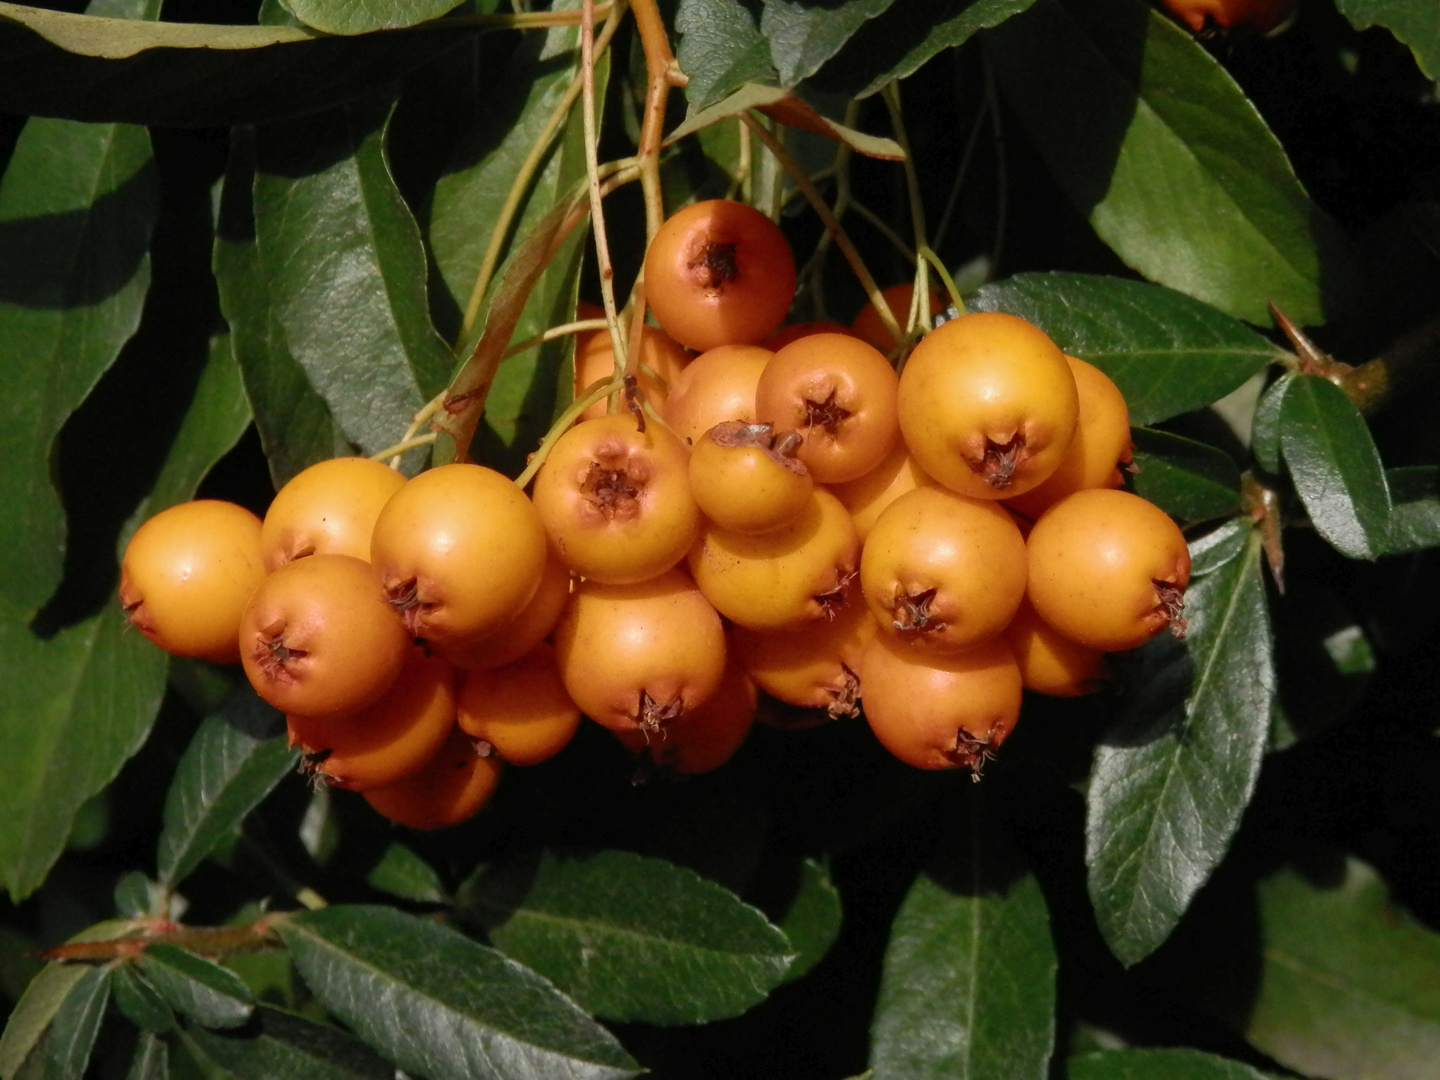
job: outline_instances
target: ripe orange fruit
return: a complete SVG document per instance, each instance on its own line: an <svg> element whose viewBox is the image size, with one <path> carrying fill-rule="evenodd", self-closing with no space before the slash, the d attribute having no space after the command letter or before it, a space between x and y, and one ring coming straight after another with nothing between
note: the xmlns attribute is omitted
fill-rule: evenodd
<svg viewBox="0 0 1440 1080"><path fill-rule="evenodd" d="M542 641L516 662L502 667L467 672L458 695L459 725L470 736L487 742L511 765L530 765L548 759L566 746L578 728L582 713L565 689L553 647Z"/></svg>
<svg viewBox="0 0 1440 1080"><path fill-rule="evenodd" d="M762 372L774 354L769 349L744 345L724 345L703 353L689 364L675 381L661 414L667 423L681 439L695 444L705 432L717 424L728 421L755 422L756 388Z"/></svg>
<svg viewBox="0 0 1440 1080"><path fill-rule="evenodd" d="M571 587L571 573L551 548L534 595L515 617L490 633L471 639L466 639L438 650L458 667L466 669L486 669L504 666L517 661L547 637L553 629L568 600Z"/></svg>
<svg viewBox="0 0 1440 1080"><path fill-rule="evenodd" d="M879 351L888 355L898 342L886 328L874 304L867 302L853 321L850 328L853 333ZM913 280L885 287L881 291L902 332L905 330L915 290ZM930 294L930 315L934 316L944 309L944 303L940 294L932 290Z"/></svg>
<svg viewBox="0 0 1440 1080"><path fill-rule="evenodd" d="M697 441L691 452L688 469L689 486L699 508L709 520L722 528L744 533L762 533L786 525L798 517L808 504L815 485L806 467L794 454L802 439L795 431L776 434L772 425L729 421L716 425Z"/></svg>
<svg viewBox="0 0 1440 1080"><path fill-rule="evenodd" d="M933 485L934 481L919 467L903 442L899 441L877 466L855 480L829 486L829 490L840 500L850 513L861 541L865 541L879 516L887 506L901 496L921 486Z"/></svg>
<svg viewBox="0 0 1440 1080"><path fill-rule="evenodd" d="M755 631L736 626L731 634L732 651L748 675L764 691L779 700L798 707L824 710L831 719L858 716L862 689L859 679L864 653L876 632L876 623L864 603L851 603L840 609L832 619L818 619L781 631Z"/></svg>
<svg viewBox="0 0 1440 1080"><path fill-rule="evenodd" d="M344 457L318 462L297 474L279 490L267 511L261 535L262 555L268 572L296 559L319 553L347 554L368 561L374 524L386 502L406 483L403 475L383 464L363 457Z"/></svg>
<svg viewBox="0 0 1440 1080"><path fill-rule="evenodd" d="M637 376L639 389L647 401L657 410L662 407L673 384L690 359L690 354L663 330L644 324L639 347L641 368ZM574 360L574 397L578 397L595 382L613 377L615 370L615 361L608 330L589 331L577 337ZM582 419L607 415L607 402L601 399L580 414Z"/></svg>
<svg viewBox="0 0 1440 1080"><path fill-rule="evenodd" d="M788 243L779 228L762 213L743 203L719 199L694 203L666 219L645 254L644 273L647 299L660 325L683 345L701 352L722 345L759 343L779 326L793 299L796 283L794 260Z"/></svg>
<svg viewBox="0 0 1440 1080"><path fill-rule="evenodd" d="M263 579L260 518L241 506L217 500L195 500L165 509L144 522L131 537L122 560L119 596L129 622L149 640L173 655L200 657L224 664L239 660L237 632L244 607Z"/></svg>
<svg viewBox="0 0 1440 1080"><path fill-rule="evenodd" d="M1041 619L1028 600L1023 602L1004 634L1014 653L1025 689L1050 696L1073 697L1092 693L1100 688L1105 672L1104 653L1067 638Z"/></svg>
<svg viewBox="0 0 1440 1080"><path fill-rule="evenodd" d="M475 814L491 798L504 764L498 756L480 757L473 740L455 727L437 753L414 775L395 784L367 790L363 794L367 802L382 815L397 823L411 828L428 830L453 825Z"/></svg>
<svg viewBox="0 0 1440 1080"><path fill-rule="evenodd" d="M718 689L681 722L669 725L652 734L641 730L618 730L613 733L632 754L641 755L654 767L665 773L677 775L694 775L712 771L729 761L744 742L754 723L758 697L755 685L733 661L728 663Z"/></svg>
<svg viewBox="0 0 1440 1080"><path fill-rule="evenodd" d="M1218 28L1226 30L1242 29L1259 34L1269 33L1282 27L1295 13L1300 0L1162 0L1165 6L1181 21L1197 34Z"/></svg>

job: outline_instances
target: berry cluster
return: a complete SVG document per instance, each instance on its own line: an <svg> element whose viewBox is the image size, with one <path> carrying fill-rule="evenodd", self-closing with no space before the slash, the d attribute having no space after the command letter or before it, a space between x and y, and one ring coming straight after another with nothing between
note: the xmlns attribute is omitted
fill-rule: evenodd
<svg viewBox="0 0 1440 1080"><path fill-rule="evenodd" d="M735 753L756 716L758 691L811 711L812 722L863 714L884 747L922 768L981 767L1015 725L1023 689L1072 696L1096 687L1105 652L1133 648L1168 627L1180 634L1189 563L1184 537L1164 512L1119 488L1131 447L1124 399L1104 373L1062 351L1037 327L1007 314L970 314L949 320L919 341L899 374L881 349L896 345L872 309L847 328L818 323L776 330L794 294L793 259L778 228L747 206L719 201L690 206L665 224L645 260L646 294L661 326L641 329L638 379L546 444L530 497L505 476L477 464L442 465L408 480L379 463L353 457L318 463L279 491L263 522L233 504L200 500L164 511L138 529L123 559L121 597L133 625L166 650L240 663L260 696L282 711L309 768L332 784L360 791L383 814L414 827L440 827L472 814L489 797L502 763L535 764L564 748L584 715L608 728L649 766L681 773L713 770ZM576 343L576 391L617 382L608 333Z"/></svg>

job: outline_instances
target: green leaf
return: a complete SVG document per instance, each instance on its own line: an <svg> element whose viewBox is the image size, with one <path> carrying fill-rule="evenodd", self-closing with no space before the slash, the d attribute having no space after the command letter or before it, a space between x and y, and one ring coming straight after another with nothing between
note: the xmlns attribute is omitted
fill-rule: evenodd
<svg viewBox="0 0 1440 1080"><path fill-rule="evenodd" d="M372 97L319 114L257 128L254 191L255 233L269 292L270 322L350 440L370 455L399 440L418 409L443 388L449 376L451 356L429 324L425 257L417 227L395 185L382 147L392 103L387 97Z"/></svg>
<svg viewBox="0 0 1440 1080"><path fill-rule="evenodd" d="M692 114L722 99L746 83L772 83L776 76L771 59L770 46L760 31L755 15L742 0L680 0L674 25L680 37L676 53L677 61L690 78L684 91Z"/></svg>
<svg viewBox="0 0 1440 1080"><path fill-rule="evenodd" d="M302 23L327 34L348 35L364 34L379 30L400 29L438 18L459 5L463 0L354 0L281 0L285 8Z"/></svg>
<svg viewBox="0 0 1440 1080"><path fill-rule="evenodd" d="M71 993L90 969L83 965L50 962L29 983L10 1015L0 1039L0 1079L13 1080L40 1044L56 1015Z"/></svg>
<svg viewBox="0 0 1440 1080"><path fill-rule="evenodd" d="M155 1033L164 1033L174 1029L175 1023L173 1012L160 993L135 965L126 963L116 967L112 987L116 1006L124 1016L143 1031Z"/></svg>
<svg viewBox="0 0 1440 1080"><path fill-rule="evenodd" d="M411 849L399 843L392 842L386 848L379 861L366 876L366 881L371 887L401 898L422 903L449 903L449 895L436 871Z"/></svg>
<svg viewBox="0 0 1440 1080"><path fill-rule="evenodd" d="M478 30L472 26L441 23L418 30L384 31L353 39L335 38L297 27L139 21L74 14L0 2L0 111L85 121L174 126L220 126L293 117L334 105L401 77Z"/></svg>
<svg viewBox="0 0 1440 1080"><path fill-rule="evenodd" d="M827 88L842 89L856 97L868 97L893 80L906 78L943 50L960 46L977 32L996 25L1029 7L1035 0L903 0L860 27L821 72L819 79Z"/></svg>
<svg viewBox="0 0 1440 1080"><path fill-rule="evenodd" d="M813 74L840 49L865 22L883 14L896 0L848 0L842 3L813 6L798 0L765 0L759 26L760 33L768 42L772 60L783 86L793 86Z"/></svg>
<svg viewBox="0 0 1440 1080"><path fill-rule="evenodd" d="M1383 554L1402 554L1440 546L1440 468L1433 466L1418 466L1387 470L1386 479L1393 501L1386 540L1383 549Z"/></svg>
<svg viewBox="0 0 1440 1080"><path fill-rule="evenodd" d="M1268 386L1259 398L1252 420L1251 433L1251 451L1256 461L1265 471L1273 476L1278 476L1282 470L1281 455L1281 436L1282 430L1281 411L1285 394L1297 375L1292 372L1287 372Z"/></svg>
<svg viewBox="0 0 1440 1080"><path fill-rule="evenodd" d="M699 1023L740 1014L764 999L782 980L795 952L786 938L757 911L720 886L669 862L621 851L548 852L503 861L480 876L470 900L492 943L507 955L547 977L589 1012L615 1020L670 1024Z"/></svg>
<svg viewBox="0 0 1440 1080"><path fill-rule="evenodd" d="M252 1021L243 1028L223 1032L190 1027L187 1034L206 1056L237 1080L392 1080L396 1070L361 1042L334 1027L316 1023L270 1006L257 1006Z"/></svg>
<svg viewBox="0 0 1440 1080"><path fill-rule="evenodd" d="M1132 424L1148 425L1203 407L1228 394L1279 357L1276 348L1247 327L1214 308L1164 287L1117 278L1065 273L1021 274L983 287L966 302L970 311L1006 311L1039 325L1064 351L1098 366L1118 385L1126 399Z"/></svg>
<svg viewBox="0 0 1440 1080"><path fill-rule="evenodd" d="M147 133L135 128L34 119L25 124L0 184L0 338L5 344L5 422L0 425L0 451L6 462L0 493L9 510L0 519L0 548L6 563L0 594L27 614L39 609L61 580L66 533L65 515L51 475L51 445L65 420L85 398L137 327L149 279L149 241L157 211L156 175Z"/></svg>
<svg viewBox="0 0 1440 1080"><path fill-rule="evenodd" d="M1432 80L1440 80L1440 22L1435 17L1433 6L1426 0L1337 0L1336 6L1357 29L1362 30L1378 25L1390 30L1398 40L1410 47L1421 70Z"/></svg>
<svg viewBox="0 0 1440 1080"><path fill-rule="evenodd" d="M1260 567L1258 534L1253 534L1246 555L1191 583L1186 598L1188 636L1183 645L1167 635L1142 647L1127 681L1133 688L1116 723L1097 748L1088 795L1086 850L1090 895L1102 933L1116 956L1128 966L1144 958L1165 940L1226 851L1252 793L1269 732L1275 681L1266 594Z"/></svg>
<svg viewBox="0 0 1440 1080"><path fill-rule="evenodd" d="M1253 523L1246 518L1237 517L1223 523L1209 532L1191 541L1189 547L1192 562L1191 575L1196 578L1213 572L1232 560L1241 556L1247 550L1247 541L1253 531Z"/></svg>
<svg viewBox="0 0 1440 1080"><path fill-rule="evenodd" d="M118 604L113 602L100 614L43 642L28 630L27 614L0 600L0 818L10 823L0 834L0 875L13 900L34 892L64 848L76 810L114 778L123 763L143 745L164 690L166 655L129 627Z"/></svg>
<svg viewBox="0 0 1440 1080"><path fill-rule="evenodd" d="M702 110L692 110L686 120L671 132L669 139L676 140L705 129L723 120L757 109L790 128L811 132L842 143L859 153L885 160L904 160L904 150L892 139L868 134L826 118L798 96L780 88L754 84L745 84L721 101Z"/></svg>
<svg viewBox="0 0 1440 1080"><path fill-rule="evenodd" d="M1364 417L1339 388L1320 376L1300 375L1287 388L1281 408L1281 441L1284 458L1295 486L1318 533L1346 557L1372 559L1385 551L1391 503L1383 467Z"/></svg>
<svg viewBox="0 0 1440 1080"><path fill-rule="evenodd" d="M1258 893L1263 950L1258 992L1250 1011L1245 1036L1254 1045L1284 1065L1310 1075L1326 1077L1364 1077L1376 1080L1418 1080L1431 1074L1440 1051L1440 938L1390 902L1387 887L1370 866L1349 858L1340 872L1317 882L1287 868L1260 882Z"/></svg>
<svg viewBox="0 0 1440 1080"><path fill-rule="evenodd" d="M1136 493L1159 506L1172 516L1185 520L1196 521L1228 515L1240 508L1240 472L1231 456L1207 444L1165 432L1142 427L1133 429L1135 472L1130 481Z"/></svg>
<svg viewBox="0 0 1440 1080"><path fill-rule="evenodd" d="M223 184L212 264L219 290L221 308L230 327L231 343L276 490L302 469L321 460L355 452L290 349L276 318L271 279L256 241L252 193L255 172L253 131L244 128L232 132L229 164Z"/></svg>
<svg viewBox="0 0 1440 1080"><path fill-rule="evenodd" d="M137 1041L130 1068L126 1074L125 1080L169 1080L170 1075L169 1062L169 1045L164 1039L151 1032L142 1032Z"/></svg>
<svg viewBox="0 0 1440 1080"><path fill-rule="evenodd" d="M802 977L824 957L839 935L843 916L841 897L824 867L813 859L804 859L800 865L800 881L798 890L778 925L796 954L785 975L785 981L790 982Z"/></svg>
<svg viewBox="0 0 1440 1080"><path fill-rule="evenodd" d="M140 969L168 1004L178 1012L208 1027L236 1027L246 1022L252 1013L255 1003L253 994L238 976L220 965L177 946L159 943L147 947L136 961Z"/></svg>
<svg viewBox="0 0 1440 1080"><path fill-rule="evenodd" d="M1194 1050L1183 1049L1124 1049L1085 1054L1070 1058L1067 1063L1067 1080L1265 1080L1266 1075L1243 1063Z"/></svg>
<svg viewBox="0 0 1440 1080"><path fill-rule="evenodd" d="M40 1049L43 1055L45 1080L80 1080L84 1077L108 1002L112 970L108 966L87 966L56 1012Z"/></svg>
<svg viewBox="0 0 1440 1080"><path fill-rule="evenodd" d="M276 927L290 948L297 969L324 1006L358 1035L401 1068L437 1080L481 1080L525 1074L557 1079L631 1077L639 1070L617 1041L538 975L444 926L385 907L339 905L279 922Z"/></svg>
<svg viewBox="0 0 1440 1080"><path fill-rule="evenodd" d="M990 823L983 821L978 807L950 835L954 840L913 883L892 923L872 1030L870 1063L876 1080L887 1078L964 1080L1046 1078L1055 1035L1054 1005L1057 962L1045 902L1037 881Z"/></svg>
<svg viewBox="0 0 1440 1080"><path fill-rule="evenodd" d="M1005 94L1066 196L1122 260L1145 276L1254 323L1268 323L1270 300L1303 325L1319 322L1348 302L1354 258L1340 229L1306 196L1277 140L1226 70L1185 30L1138 0L1040 0L1024 14L985 34L984 40Z"/></svg>
<svg viewBox="0 0 1440 1080"><path fill-rule="evenodd" d="M259 699L248 685L233 692L217 714L205 718L179 762L167 796L157 856L157 872L161 884L176 886L199 865L209 852L235 834L246 815L294 768L299 753L289 747L282 715Z"/></svg>

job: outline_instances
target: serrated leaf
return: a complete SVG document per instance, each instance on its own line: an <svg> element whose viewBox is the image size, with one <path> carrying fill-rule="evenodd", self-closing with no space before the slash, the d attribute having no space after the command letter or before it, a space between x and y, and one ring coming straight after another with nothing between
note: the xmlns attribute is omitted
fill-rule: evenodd
<svg viewBox="0 0 1440 1080"><path fill-rule="evenodd" d="M1132 424L1147 425L1206 406L1231 392L1280 356L1276 348L1249 328L1213 307L1161 286L1111 277L1063 273L1024 274L984 286L966 301L969 311L1006 311L1039 325L1064 351L1098 366L1124 393Z"/></svg>
<svg viewBox="0 0 1440 1080"><path fill-rule="evenodd" d="M1089 892L1103 936L1116 956L1128 966L1144 958L1164 941L1225 853L1252 793L1269 733L1275 681L1266 594L1260 567L1258 534L1252 534L1246 555L1191 583L1186 595L1187 639L1183 644L1166 635L1141 648L1126 681L1133 687L1116 722L1097 748L1088 795L1086 846Z"/></svg>
<svg viewBox="0 0 1440 1080"><path fill-rule="evenodd" d="M1248 539L1253 531L1253 522L1246 518L1233 518L1190 542L1189 547L1192 562L1191 577L1198 577L1213 572L1232 560L1239 557L1246 551Z"/></svg>
<svg viewBox="0 0 1440 1080"><path fill-rule="evenodd" d="M986 33L984 40L1006 97L1067 197L1122 260L1145 276L1255 323L1269 322L1267 303L1273 301L1300 324L1315 324L1350 303L1355 262L1343 233L1306 195L1278 141L1226 70L1179 25L1137 0L1041 0L1025 13Z"/></svg>
<svg viewBox="0 0 1440 1080"><path fill-rule="evenodd" d="M765 0L759 26L761 35L768 41L772 60L778 72L782 85L793 86L811 75L840 50L851 37L866 21L884 13L896 0L854 0L817 7L795 0Z"/></svg>
<svg viewBox="0 0 1440 1080"><path fill-rule="evenodd" d="M1266 1080L1267 1075L1243 1063L1192 1049L1138 1049L1128 1048L1080 1055L1069 1059L1067 1065L1067 1080Z"/></svg>
<svg viewBox="0 0 1440 1080"><path fill-rule="evenodd" d="M351 35L404 28L442 16L460 4L463 0L282 0L284 7L301 23L328 34Z"/></svg>
<svg viewBox="0 0 1440 1080"><path fill-rule="evenodd" d="M39 1050L43 1057L43 1074L46 1080L80 1080L84 1077L108 1002L112 970L106 966L88 966L66 996L56 1012Z"/></svg>
<svg viewBox="0 0 1440 1080"><path fill-rule="evenodd" d="M358 1040L332 1026L320 1024L272 1007L260 1004L248 1025L224 1032L190 1027L188 1036L210 1060L238 1080L392 1080L396 1069Z"/></svg>
<svg viewBox="0 0 1440 1080"><path fill-rule="evenodd" d="M125 1080L169 1080L169 1044L162 1038L153 1033L143 1032L137 1040L130 1067L126 1074Z"/></svg>
<svg viewBox="0 0 1440 1080"><path fill-rule="evenodd" d="M119 965L115 970L112 987L116 1006L124 1016L143 1031L155 1033L163 1033L171 1030L175 1023L173 1013L163 997L134 964Z"/></svg>
<svg viewBox="0 0 1440 1080"><path fill-rule="evenodd" d="M6 462L0 492L10 510L0 518L0 547L7 565L0 592L23 612L34 613L60 582L66 536L65 515L51 475L51 445L65 420L83 401L137 327L150 276L148 246L157 211L157 181L147 133L128 127L35 119L26 122L0 182L0 340L4 340L6 388L0 444Z"/></svg>
<svg viewBox="0 0 1440 1080"><path fill-rule="evenodd" d="M1257 462L1270 475L1279 475L1282 467L1281 450L1281 410L1285 394L1296 376L1294 372L1287 372L1268 386L1259 398L1252 420L1251 435L1251 451Z"/></svg>
<svg viewBox="0 0 1440 1080"><path fill-rule="evenodd" d="M402 1068L438 1080L501 1080L518 1074L557 1079L631 1077L639 1070L617 1041L538 975L444 926L388 908L339 905L279 922L275 926L290 948L297 969L324 1006L358 1035Z"/></svg>
<svg viewBox="0 0 1440 1080"><path fill-rule="evenodd" d="M893 140L864 133L824 117L798 96L782 89L755 84L745 84L718 103L699 111L692 111L685 121L667 136L667 142L672 143L730 117L742 115L751 109L756 109L785 125L843 143L859 153L882 160L904 160L903 149Z"/></svg>
<svg viewBox="0 0 1440 1080"><path fill-rule="evenodd" d="M996 25L1029 7L1035 0L904 0L859 27L835 56L820 71L816 80L826 87L862 98L877 92L889 81L907 78L940 52L962 45L979 31Z"/></svg>
<svg viewBox="0 0 1440 1080"><path fill-rule="evenodd" d="M1288 387L1281 406L1281 442L1285 463L1313 525L1322 537L1347 557L1373 559L1385 550L1391 503L1383 465L1363 415L1338 387L1317 375L1300 375Z"/></svg>
<svg viewBox="0 0 1440 1080"><path fill-rule="evenodd" d="M157 857L157 874L162 885L175 886L193 871L213 848L234 834L247 814L293 769L299 753L289 748L282 715L259 699L248 685L235 691L216 714L204 719L179 761L167 795Z"/></svg>
<svg viewBox="0 0 1440 1080"><path fill-rule="evenodd" d="M256 242L252 191L255 170L253 130L237 128L231 135L230 156L222 188L212 265L217 280L221 308L230 327L230 341L276 489L304 468L326 458L351 454L354 450L286 343L276 319L271 279Z"/></svg>
<svg viewBox="0 0 1440 1080"><path fill-rule="evenodd" d="M680 0L675 19L679 41L676 53L677 61L688 77L685 93L692 114L719 101L746 83L768 83L775 78L769 44L761 33L754 12L741 0Z"/></svg>
<svg viewBox="0 0 1440 1080"><path fill-rule="evenodd" d="M1433 6L1426 0L1337 0L1336 6L1359 31L1376 25L1385 27L1411 49L1420 68L1432 80L1440 80L1440 20L1436 20Z"/></svg>
<svg viewBox="0 0 1440 1080"><path fill-rule="evenodd" d="M13 900L21 899L37 889L65 846L77 808L111 781L125 761L143 745L164 691L166 655L129 627L117 602L112 602L102 613L43 642L30 633L27 614L0 600L0 818L11 824L0 832L0 875Z"/></svg>
<svg viewBox="0 0 1440 1080"><path fill-rule="evenodd" d="M271 323L350 441L369 455L399 440L416 411L443 388L450 372L451 356L429 323L425 258L418 229L395 185L382 147L392 102L383 94L298 120L257 128L254 189L255 234L268 286Z"/></svg>
<svg viewBox="0 0 1440 1080"><path fill-rule="evenodd" d="M379 860L366 876L366 881L371 887L401 898L422 903L448 903L449 895L437 872L415 852L402 844L392 842L387 847Z"/></svg>
<svg viewBox="0 0 1440 1080"><path fill-rule="evenodd" d="M892 923L872 1029L870 1062L875 1080L887 1078L964 1080L1046 1078L1055 1035L1054 1005L1057 962L1045 902L1036 879L974 803L971 812L949 835L949 844L913 883Z"/></svg>
<svg viewBox="0 0 1440 1080"><path fill-rule="evenodd" d="M220 965L177 946L159 943L147 947L136 962L142 972L168 1004L178 1012L208 1027L230 1028L244 1024L251 1014L255 1003L253 994L238 976Z"/></svg>
<svg viewBox="0 0 1440 1080"><path fill-rule="evenodd" d="M1387 470L1386 477L1393 501L1383 554L1402 554L1440 546L1440 468L1433 466L1417 466Z"/></svg>
<svg viewBox="0 0 1440 1080"><path fill-rule="evenodd" d="M1136 493L1159 506L1172 516L1186 521L1198 521L1231 514L1240 508L1240 472L1233 459L1222 451L1204 443L1141 426L1132 430L1136 471L1130 479Z"/></svg>
<svg viewBox="0 0 1440 1080"><path fill-rule="evenodd" d="M800 978L822 960L839 935L843 914L841 896L824 867L813 859L804 859L800 865L800 883L794 898L777 924L796 954L785 975L785 981L790 982Z"/></svg>
<svg viewBox="0 0 1440 1080"><path fill-rule="evenodd" d="M0 111L84 121L176 126L224 126L296 116L328 107L398 78L478 30L472 26L440 24L420 30L384 31L354 39L328 37L300 27L138 21L76 14L0 2Z"/></svg>
<svg viewBox="0 0 1440 1080"><path fill-rule="evenodd" d="M1366 1077L1375 1080L1419 1080L1430 1075L1440 1050L1440 937L1391 903L1386 886L1372 868L1355 859L1346 859L1340 874L1315 882L1288 868L1262 881L1258 888L1262 958L1258 988L1245 1031L1246 1039L1279 1062L1312 1076L1334 1078Z"/></svg>
<svg viewBox="0 0 1440 1080"><path fill-rule="evenodd" d="M481 875L468 899L497 949L545 976L588 1011L609 1019L664 1024L698 1023L737 1015L761 1001L783 978L794 952L786 938L757 911L720 886L669 862L621 851L547 852L503 861Z"/></svg>

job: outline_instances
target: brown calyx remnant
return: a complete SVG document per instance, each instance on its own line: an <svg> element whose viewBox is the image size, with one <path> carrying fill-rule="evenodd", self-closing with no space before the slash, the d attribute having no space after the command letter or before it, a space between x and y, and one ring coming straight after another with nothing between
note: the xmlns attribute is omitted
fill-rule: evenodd
<svg viewBox="0 0 1440 1080"><path fill-rule="evenodd" d="M1025 458L1026 439L1024 435L1018 432L1007 442L999 445L987 437L984 455L978 461L972 460L968 462L971 469L998 491L1010 487L1015 469Z"/></svg>
<svg viewBox="0 0 1440 1080"><path fill-rule="evenodd" d="M947 624L931 615L930 608L938 590L933 588L917 593L905 593L897 585L896 594L892 603L893 627L903 635L936 633L944 630Z"/></svg>
<svg viewBox="0 0 1440 1080"><path fill-rule="evenodd" d="M842 663L842 679L840 687L832 687L827 690L835 698L825 707L830 719L853 718L859 715L859 704L861 697L861 689L859 677L846 665Z"/></svg>
<svg viewBox="0 0 1440 1080"><path fill-rule="evenodd" d="M982 739L963 728L958 728L953 747L945 751L945 757L958 766L971 769L971 780L978 783L981 779L984 765L994 757L996 745L988 735Z"/></svg>
<svg viewBox="0 0 1440 1080"><path fill-rule="evenodd" d="M857 574L855 570L837 572L836 584L830 589L822 593L816 594L812 597L820 606L823 616L828 620L833 620L839 612L846 608L849 602L849 589Z"/></svg>
<svg viewBox="0 0 1440 1080"><path fill-rule="evenodd" d="M1183 615L1184 601L1184 590L1170 583L1156 580L1152 582L1156 591L1159 609L1163 612L1172 633L1177 640L1185 641L1188 621Z"/></svg>
<svg viewBox="0 0 1440 1080"><path fill-rule="evenodd" d="M832 437L837 436L841 423L852 415L850 411L843 408L836 401L836 392L833 388L823 402L806 399L805 404L807 413L806 420L806 427L821 427Z"/></svg>
<svg viewBox="0 0 1440 1080"><path fill-rule="evenodd" d="M295 683L295 676L289 665L292 660L304 659L308 652L287 646L284 639L284 623L280 622L260 631L251 654L261 672L266 678L277 682Z"/></svg>
<svg viewBox="0 0 1440 1080"><path fill-rule="evenodd" d="M419 637L419 624L423 615L433 607L432 603L421 600L418 594L417 578L412 578L384 587L385 599L400 615L407 632L413 637Z"/></svg>
<svg viewBox="0 0 1440 1080"><path fill-rule="evenodd" d="M682 699L678 696L664 702L658 701L643 690L640 693L637 712L633 717L641 730L646 735L647 741L653 734L663 736L664 726L679 719L685 711Z"/></svg>
<svg viewBox="0 0 1440 1080"><path fill-rule="evenodd" d="M696 280L704 289L718 291L738 277L738 268L736 256L737 244L711 241L707 239L687 264L687 269L695 273Z"/></svg>
<svg viewBox="0 0 1440 1080"><path fill-rule="evenodd" d="M639 489L631 480L628 470L604 468L599 461L592 461L580 490L592 506L608 520L613 520L617 515L631 516L632 508L640 493Z"/></svg>
<svg viewBox="0 0 1440 1080"><path fill-rule="evenodd" d="M776 433L772 423L748 423L742 420L734 420L720 423L711 428L708 435L715 444L725 449L750 448L761 450L778 465L797 475L807 475L808 469L796 455L799 448L804 442L804 436L794 429Z"/></svg>

